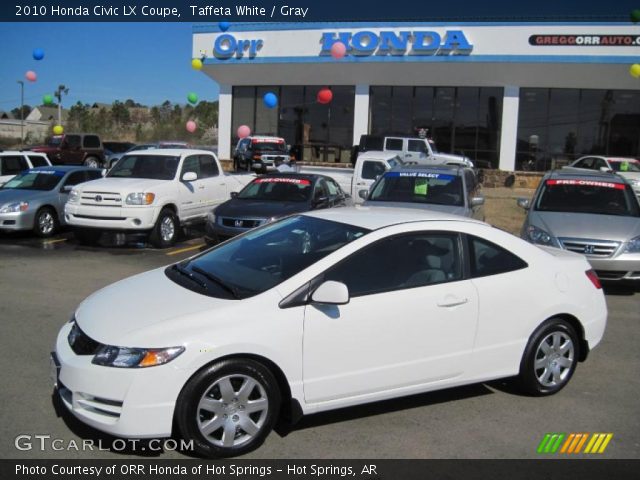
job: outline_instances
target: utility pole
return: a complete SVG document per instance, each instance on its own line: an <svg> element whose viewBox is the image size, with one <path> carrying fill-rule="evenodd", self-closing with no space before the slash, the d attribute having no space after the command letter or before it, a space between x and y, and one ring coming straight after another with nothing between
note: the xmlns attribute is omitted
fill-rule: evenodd
<svg viewBox="0 0 640 480"><path fill-rule="evenodd" d="M24 81L18 79L17 83L19 83L21 87L21 97L20 118L21 122L20 126L21 134L21 148L25 147L24 146Z"/></svg>
<svg viewBox="0 0 640 480"><path fill-rule="evenodd" d="M59 85L59 86L55 92L54 95L58 100L58 125L62 125L61 113L62 109L61 102L62 104L62 94L68 94L69 90L65 85Z"/></svg>

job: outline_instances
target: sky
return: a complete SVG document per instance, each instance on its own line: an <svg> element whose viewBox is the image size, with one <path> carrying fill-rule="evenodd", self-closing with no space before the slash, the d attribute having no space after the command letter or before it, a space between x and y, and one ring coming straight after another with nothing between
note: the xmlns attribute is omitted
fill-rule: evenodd
<svg viewBox="0 0 640 480"><path fill-rule="evenodd" d="M188 92L195 92L201 100L218 100L218 85L210 77L191 68L192 44L192 23L81 23L0 23L2 46L0 50L0 111L10 110L20 105L20 86L16 81L25 80L25 103L32 106L41 104L43 95L52 94L61 83L69 88L69 94L63 97L63 106L68 107L79 101L83 103L123 101L129 98L145 105L158 105L167 100L185 105ZM42 48L46 56L40 61L33 60L32 54L33 48ZM29 69L37 74L36 82L28 82L24 76Z"/></svg>

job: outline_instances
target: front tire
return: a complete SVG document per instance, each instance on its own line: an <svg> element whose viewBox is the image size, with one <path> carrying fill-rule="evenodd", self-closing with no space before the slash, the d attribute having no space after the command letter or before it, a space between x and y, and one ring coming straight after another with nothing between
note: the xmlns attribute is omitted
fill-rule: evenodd
<svg viewBox="0 0 640 480"><path fill-rule="evenodd" d="M178 399L176 409L176 420L178 428L183 438L188 441L193 440L196 453L211 458L237 456L258 448L263 442L274 426L280 409L281 396L276 380L271 372L260 363L246 359L231 359L218 362L201 370L186 384Z"/></svg>
<svg viewBox="0 0 640 480"><path fill-rule="evenodd" d="M522 359L520 373L517 380L520 388L525 393L536 396L543 396L555 394L567 385L576 368L580 352L579 340L574 328L565 320L558 318L552 318L544 323L532 334Z"/></svg>
<svg viewBox="0 0 640 480"><path fill-rule="evenodd" d="M55 234L59 228L59 223L56 212L52 209L48 207L43 207L35 214L33 231L36 235L42 238L48 238Z"/></svg>
<svg viewBox="0 0 640 480"><path fill-rule="evenodd" d="M172 246L176 243L179 227L178 220L173 211L168 208L164 208L159 215L155 225L150 234L149 240L152 245L157 248L167 248Z"/></svg>

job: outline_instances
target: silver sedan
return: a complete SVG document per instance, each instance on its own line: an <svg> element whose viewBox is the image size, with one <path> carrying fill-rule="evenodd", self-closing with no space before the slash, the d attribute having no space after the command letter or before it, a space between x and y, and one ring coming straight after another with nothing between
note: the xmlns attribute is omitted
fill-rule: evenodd
<svg viewBox="0 0 640 480"><path fill-rule="evenodd" d="M24 230L31 230L40 237L48 237L56 233L60 226L64 224L64 205L73 186L84 182L102 178L103 170L81 166L50 166L30 169L21 173L6 183L0 190L0 232Z"/></svg>

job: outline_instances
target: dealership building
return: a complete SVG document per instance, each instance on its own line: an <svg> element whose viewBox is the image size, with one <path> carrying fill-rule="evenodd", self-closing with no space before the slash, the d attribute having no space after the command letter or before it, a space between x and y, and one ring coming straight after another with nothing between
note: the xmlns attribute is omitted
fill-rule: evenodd
<svg viewBox="0 0 640 480"><path fill-rule="evenodd" d="M219 84L219 154L221 159L231 159L238 126L248 125L255 134L272 134L284 137L298 159L306 161L349 162L352 145L359 143L360 134L429 135L443 152L462 152L482 166L505 170L528 169L541 170L563 165L582 155L597 154L640 157L640 79L630 76L629 67L640 62L640 25L617 23L379 23L291 23L233 24L225 33L216 25L196 25L193 29L193 58L203 58L203 72ZM332 58L331 47L338 40L347 46L347 54L341 59ZM262 100L267 91L277 94L278 106L268 109ZM323 88L332 90L331 102L319 104L317 94Z"/></svg>

